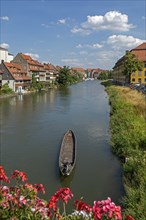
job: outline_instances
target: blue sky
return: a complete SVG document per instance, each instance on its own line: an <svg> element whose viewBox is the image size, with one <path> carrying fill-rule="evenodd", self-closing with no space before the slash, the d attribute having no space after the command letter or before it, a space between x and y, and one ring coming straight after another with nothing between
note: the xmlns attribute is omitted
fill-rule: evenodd
<svg viewBox="0 0 146 220"><path fill-rule="evenodd" d="M145 41L146 41L146 14L145 10L146 4L146 0L118 0L114 1L98 0L91 1L85 0L71 0L61 1L39 0L0 0L1 11L0 12L0 45L9 49L7 50L15 56L20 52L27 54L40 61L62 66L90 68L112 69L115 63L120 57L124 55L125 50L130 50Z"/></svg>

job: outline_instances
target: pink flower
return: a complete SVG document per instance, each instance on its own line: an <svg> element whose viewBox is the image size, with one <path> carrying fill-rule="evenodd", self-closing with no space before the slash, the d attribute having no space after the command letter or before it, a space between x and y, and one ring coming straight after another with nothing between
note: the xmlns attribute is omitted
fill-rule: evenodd
<svg viewBox="0 0 146 220"><path fill-rule="evenodd" d="M111 200L109 197L105 200L94 202L93 211L94 219L100 220L101 218L102 220L102 216L105 216L110 218L115 217L116 220L122 220L121 208L120 206L116 206Z"/></svg>
<svg viewBox="0 0 146 220"><path fill-rule="evenodd" d="M27 201L24 196L20 196L19 201L21 204L26 205L27 203Z"/></svg>

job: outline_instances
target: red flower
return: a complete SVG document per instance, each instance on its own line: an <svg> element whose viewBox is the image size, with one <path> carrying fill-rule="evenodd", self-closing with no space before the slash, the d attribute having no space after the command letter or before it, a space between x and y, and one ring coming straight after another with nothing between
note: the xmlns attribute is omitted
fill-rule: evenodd
<svg viewBox="0 0 146 220"><path fill-rule="evenodd" d="M20 172L22 171L15 170L13 173L12 178L11 176L12 179L16 178L17 179L21 178L22 182L26 181L27 179L25 172Z"/></svg>
<svg viewBox="0 0 146 220"><path fill-rule="evenodd" d="M73 194L72 194L70 189L68 188L61 188L53 195L55 196L52 196L50 200L48 205L50 209L51 207L55 212L57 209L56 203L59 201L60 197L63 201L63 202L67 203L69 199L71 199L73 196Z"/></svg>
<svg viewBox="0 0 146 220"><path fill-rule="evenodd" d="M49 209L53 209L55 212L57 209L56 203L57 203L59 199L59 197L54 195L55 196L52 196L50 200L48 205Z"/></svg>
<svg viewBox="0 0 146 220"><path fill-rule="evenodd" d="M92 207L86 203L81 200L80 201L76 201L75 204L76 209L80 211L86 211L84 212L88 213L92 211Z"/></svg>
<svg viewBox="0 0 146 220"><path fill-rule="evenodd" d="M41 184L34 184L34 186L38 191L42 191L43 194L45 194L45 190L43 185Z"/></svg>
<svg viewBox="0 0 146 220"><path fill-rule="evenodd" d="M125 220L136 220L131 216L126 216Z"/></svg>
<svg viewBox="0 0 146 220"><path fill-rule="evenodd" d="M2 181L10 183L10 181L8 177L6 175L4 170L2 166L0 166L0 180L2 180Z"/></svg>

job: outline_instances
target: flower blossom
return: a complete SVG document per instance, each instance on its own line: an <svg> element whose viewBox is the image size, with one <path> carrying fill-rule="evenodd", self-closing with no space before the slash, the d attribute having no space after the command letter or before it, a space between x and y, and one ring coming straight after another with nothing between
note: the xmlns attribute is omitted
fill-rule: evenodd
<svg viewBox="0 0 146 220"><path fill-rule="evenodd" d="M2 181L10 183L10 181L8 177L6 175L4 170L2 166L0 166L0 180L2 180Z"/></svg>
<svg viewBox="0 0 146 220"><path fill-rule="evenodd" d="M52 208L55 212L57 209L56 203L59 201L60 197L63 201L64 202L67 204L69 199L70 199L74 196L73 195L70 189L68 187L66 188L61 188L50 198L49 205L48 203L49 208Z"/></svg>
<svg viewBox="0 0 146 220"><path fill-rule="evenodd" d="M106 200L105 200L94 202L93 211L94 219L101 220L103 215L104 216L111 218L115 217L115 220L122 220L121 208L120 206L116 206L111 200L112 199L108 197Z"/></svg>
<svg viewBox="0 0 146 220"><path fill-rule="evenodd" d="M45 189L43 185L41 184L34 184L34 186L38 191L42 191L43 194L45 194Z"/></svg>
<svg viewBox="0 0 146 220"><path fill-rule="evenodd" d="M92 211L92 207L81 200L77 201L76 200L75 205L76 209L80 211L86 211L84 212L88 213Z"/></svg>
<svg viewBox="0 0 146 220"><path fill-rule="evenodd" d="M12 179L17 178L15 179L19 178L17 179L21 178L22 182L26 181L27 179L25 172L20 172L22 171L15 170L13 173L12 178L11 176Z"/></svg>

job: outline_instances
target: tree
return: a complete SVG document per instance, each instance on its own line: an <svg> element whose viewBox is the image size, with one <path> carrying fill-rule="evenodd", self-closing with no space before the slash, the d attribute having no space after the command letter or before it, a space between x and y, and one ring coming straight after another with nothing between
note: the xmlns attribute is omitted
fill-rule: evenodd
<svg viewBox="0 0 146 220"><path fill-rule="evenodd" d="M69 67L64 66L64 67L60 69L58 78L57 79L57 83L58 81L59 85L63 86L67 86L69 84L70 80L70 71Z"/></svg>
<svg viewBox="0 0 146 220"><path fill-rule="evenodd" d="M13 93L13 90L9 87L8 83L5 83L2 87L1 91L3 92L1 93L8 94Z"/></svg>
<svg viewBox="0 0 146 220"><path fill-rule="evenodd" d="M124 75L128 78L128 81L130 84L131 74L134 72L138 70L141 71L144 67L144 66L143 62L137 59L136 55L130 52L131 51L126 51L126 53L123 61L124 63L124 72L123 70Z"/></svg>
<svg viewBox="0 0 146 220"><path fill-rule="evenodd" d="M35 74L32 74L32 82L31 87L36 90L41 91L42 87L43 89L43 84L41 82L37 82L36 77L35 79Z"/></svg>

